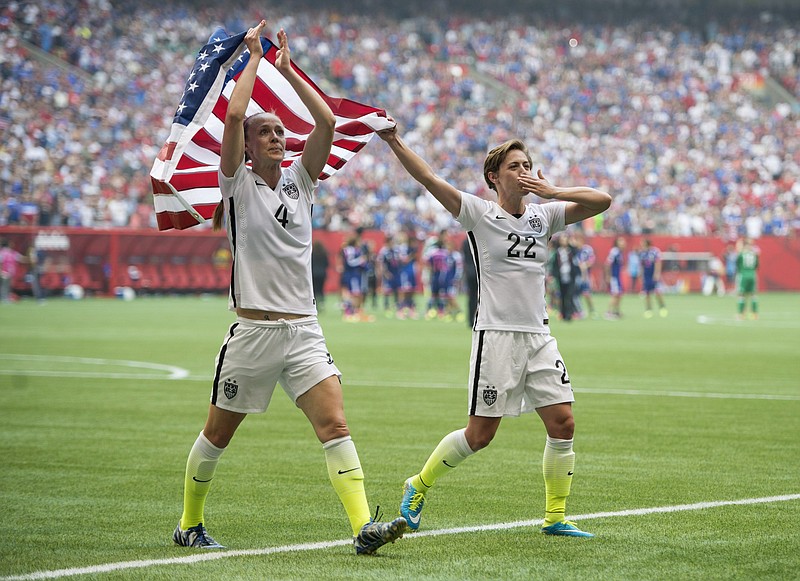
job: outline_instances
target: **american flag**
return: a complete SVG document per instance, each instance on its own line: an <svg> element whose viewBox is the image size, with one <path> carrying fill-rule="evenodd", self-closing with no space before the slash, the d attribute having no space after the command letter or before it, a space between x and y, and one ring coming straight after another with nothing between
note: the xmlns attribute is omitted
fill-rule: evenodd
<svg viewBox="0 0 800 581"><path fill-rule="evenodd" d="M199 52L174 117L169 137L157 156L150 173L154 202L159 230L184 229L201 223L210 218L221 197L218 184L219 155L228 100L238 77L248 61L249 54L244 43L245 32L229 36L220 28ZM259 65L257 78L247 113L251 115L263 111L274 111L285 125L287 142L284 168L300 156L308 136L313 128L313 118L284 77L274 66L277 48L269 39L261 38L264 54ZM295 70L324 98L337 118L333 146L328 161L319 178L323 180L334 174L370 141L375 132L393 126L383 110L350 100L328 97L292 62Z"/></svg>

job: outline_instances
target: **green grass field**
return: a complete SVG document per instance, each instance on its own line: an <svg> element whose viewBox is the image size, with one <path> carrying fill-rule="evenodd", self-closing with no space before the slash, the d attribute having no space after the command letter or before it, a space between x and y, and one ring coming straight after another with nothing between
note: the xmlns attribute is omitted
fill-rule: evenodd
<svg viewBox="0 0 800 581"><path fill-rule="evenodd" d="M144 298L129 302L110 299L0 305L0 449L4 467L0 472L0 577L134 579L800 579L800 297L796 294L763 294L759 321L736 321L734 297L668 296L669 317L645 320L640 296L625 297L623 321L591 320L552 324L576 391L576 472L567 513L597 537L589 540L541 536L536 521L543 516L542 452L545 432L535 414L505 421L493 445L468 460L429 494L420 531L380 550L376 557L355 557L345 514L328 481L322 450L305 418L279 389L268 412L245 421L219 466L205 514L209 531L229 549L205 554L173 546L170 535L180 515L184 462L205 418L214 357L232 317L221 298ZM347 416L364 467L370 504L380 504L387 519L396 512L404 479L418 470L442 435L465 424L467 366L470 336L465 324L385 319L369 324L343 323L331 307L320 316L330 349L343 373Z"/></svg>

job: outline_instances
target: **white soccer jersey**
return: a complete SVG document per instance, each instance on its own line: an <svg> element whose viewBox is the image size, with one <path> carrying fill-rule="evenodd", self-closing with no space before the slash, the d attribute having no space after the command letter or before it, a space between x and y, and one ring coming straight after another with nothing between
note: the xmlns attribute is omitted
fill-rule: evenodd
<svg viewBox="0 0 800 581"><path fill-rule="evenodd" d="M275 190L269 187L262 178L246 167L243 161L232 177L228 178L219 171L219 180L227 216L227 231L233 257L229 307L232 311L238 307L306 315L316 315L311 274L311 209L316 181L311 178L299 159L282 171L282 176Z"/></svg>
<svg viewBox="0 0 800 581"><path fill-rule="evenodd" d="M540 204L528 203L521 218L517 218L505 211L496 203L462 192L460 213L457 219L467 232L479 279L478 309L474 329L549 333L545 294L545 285L549 254L548 243L551 236L565 228L565 201Z"/></svg>

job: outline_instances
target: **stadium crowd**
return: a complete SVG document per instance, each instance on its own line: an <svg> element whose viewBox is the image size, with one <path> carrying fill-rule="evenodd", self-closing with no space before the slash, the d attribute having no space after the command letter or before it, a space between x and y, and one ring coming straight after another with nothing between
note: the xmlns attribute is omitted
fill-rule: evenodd
<svg viewBox="0 0 800 581"><path fill-rule="evenodd" d="M403 126L407 141L456 183L483 197L492 194L481 180L483 159L488 148L514 135L532 145L532 155L553 183L585 183L613 193L615 203L603 219L583 225L587 233L747 236L789 235L800 229L800 35L797 28L779 18L653 26L643 19L611 23L559 19L527 22L513 15L490 19L455 14L399 19L386 13L342 14L326 10L266 9L257 3L237 8L190 7L179 2L152 6L135 1L57 0L46 4L10 2L0 9L0 224L154 228L149 169L164 140L194 57L216 24L236 33L264 16L272 37L283 26L292 39L292 57L326 92L382 107ZM315 208L314 227L332 230L380 229L390 233L412 230L424 235L453 227L452 218L390 159L385 145L376 139L341 172L321 186ZM769 76L786 89L788 102L761 103L753 95Z"/></svg>

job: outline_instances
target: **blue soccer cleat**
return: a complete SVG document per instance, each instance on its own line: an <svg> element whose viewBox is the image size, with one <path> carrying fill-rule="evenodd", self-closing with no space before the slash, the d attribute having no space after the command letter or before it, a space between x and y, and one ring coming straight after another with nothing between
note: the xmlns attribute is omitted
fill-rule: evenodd
<svg viewBox="0 0 800 581"><path fill-rule="evenodd" d="M424 493L417 490L412 483L412 476L404 482L403 495L399 511L401 516L405 518L408 524L409 529L413 532L419 528L421 511L424 505Z"/></svg>
<svg viewBox="0 0 800 581"><path fill-rule="evenodd" d="M569 521L561 521L548 526L543 526L541 530L543 534L557 536L563 536L589 538L595 537L592 533L581 531L576 525L576 523Z"/></svg>

